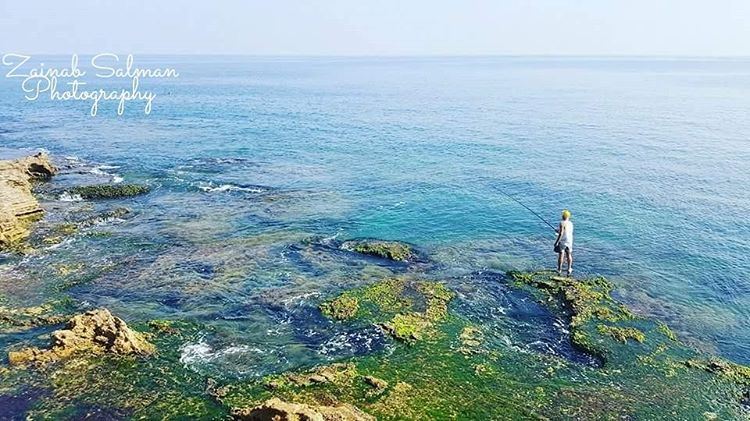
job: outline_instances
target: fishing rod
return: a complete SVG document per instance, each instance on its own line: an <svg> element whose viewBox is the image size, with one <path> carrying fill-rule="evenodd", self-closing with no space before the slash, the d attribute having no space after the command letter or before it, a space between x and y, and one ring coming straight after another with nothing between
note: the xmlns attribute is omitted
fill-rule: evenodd
<svg viewBox="0 0 750 421"><path fill-rule="evenodd" d="M557 231L557 228L551 224L545 219L532 209L510 194L506 192L502 189L496 186L494 186L496 190L520 205L524 208L530 212L547 225L554 230Z"/></svg>

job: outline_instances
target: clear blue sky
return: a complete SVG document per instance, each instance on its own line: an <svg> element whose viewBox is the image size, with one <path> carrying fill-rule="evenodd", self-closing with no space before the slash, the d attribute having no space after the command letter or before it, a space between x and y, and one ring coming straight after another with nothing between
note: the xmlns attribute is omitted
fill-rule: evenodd
<svg viewBox="0 0 750 421"><path fill-rule="evenodd" d="M337 55L431 55L514 54L630 55L682 55L695 56L750 55L750 0L347 0L102 0L60 1L0 0L0 52L47 53L90 53L108 51L120 53L204 53Z"/></svg>

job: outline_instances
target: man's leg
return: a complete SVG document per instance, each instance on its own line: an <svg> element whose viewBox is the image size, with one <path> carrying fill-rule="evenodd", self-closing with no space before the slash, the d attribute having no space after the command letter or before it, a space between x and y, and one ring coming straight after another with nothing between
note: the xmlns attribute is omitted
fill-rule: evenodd
<svg viewBox="0 0 750 421"><path fill-rule="evenodd" d="M558 275L561 274L562 269L563 257L563 253L562 251L558 253L557 270Z"/></svg>
<svg viewBox="0 0 750 421"><path fill-rule="evenodd" d="M572 251L570 248L566 248L565 251L566 257L568 264L567 274L569 275L572 273L573 267L573 262Z"/></svg>

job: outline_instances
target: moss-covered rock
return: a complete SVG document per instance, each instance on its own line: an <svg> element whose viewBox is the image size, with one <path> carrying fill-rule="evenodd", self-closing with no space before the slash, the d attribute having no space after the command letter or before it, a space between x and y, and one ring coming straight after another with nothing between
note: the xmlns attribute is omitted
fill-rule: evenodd
<svg viewBox="0 0 750 421"><path fill-rule="evenodd" d="M355 316L359 308L358 298L346 295L342 295L336 299L322 303L320 307L322 313L328 317L340 320L350 319Z"/></svg>
<svg viewBox="0 0 750 421"><path fill-rule="evenodd" d="M154 333L172 335L178 333L178 329L175 327L175 323L170 320L155 320L148 321L148 325Z"/></svg>
<svg viewBox="0 0 750 421"><path fill-rule="evenodd" d="M380 325L388 334L397 339L408 343L412 343L422 339L432 326L431 322L421 314L415 313L407 313L405 314L396 314L391 320Z"/></svg>
<svg viewBox="0 0 750 421"><path fill-rule="evenodd" d="M700 354L678 342L661 324L636 317L610 297L611 284L600 278L587 280L561 279L545 272L514 277L524 288L528 288L570 323L573 342L590 343L588 347L606 357L601 368L579 366L559 357L525 351L512 344L505 345L489 340L482 329L450 311L447 305L454 294L444 284L398 279L390 279L343 293L359 299L360 309L352 319L388 325L393 337L409 342L384 355L371 355L353 359L359 376L342 383L308 383L303 386L289 382L272 393L282 399L314 405L329 402L347 402L381 419L517 419L540 418L563 419L605 419L625 417L635 419L700 419L706 414L713 414L719 419L744 417L748 411L741 405L746 392L744 367L691 359ZM251 396L264 397L257 389L229 386L224 402L241 402ZM375 387L367 379L372 377L382 380L389 386Z"/></svg>
<svg viewBox="0 0 750 421"><path fill-rule="evenodd" d="M410 245L403 243L394 241L372 240L351 240L343 243L342 248L346 250L390 260L401 262L406 262L411 260L415 257L415 253Z"/></svg>
<svg viewBox="0 0 750 421"><path fill-rule="evenodd" d="M234 420L249 421L276 420L297 421L374 421L375 418L363 412L357 408L351 405L343 404L335 406L298 404L283 401L277 398L273 398L253 408L235 409L232 410L232 416Z"/></svg>
<svg viewBox="0 0 750 421"><path fill-rule="evenodd" d="M641 343L645 341L645 334L639 329L631 327L624 327L610 326L602 324L597 325L597 330L604 335L608 335L621 342L626 343L628 339L631 339Z"/></svg>
<svg viewBox="0 0 750 421"><path fill-rule="evenodd" d="M310 370L296 373L293 372L271 377L265 381L265 385L272 390L276 389L292 387L300 387L330 383L339 387L343 385L350 385L353 380L357 377L358 373L355 365L350 363L340 363L317 367Z"/></svg>
<svg viewBox="0 0 750 421"><path fill-rule="evenodd" d="M35 419L67 419L84 417L79 408L107 408L112 418L225 419L231 415L246 417L272 399L285 404L302 405L303 412L324 420L326 411L317 408L355 408L360 416L387 420L408 419L703 419L747 419L748 411L742 402L748 399L748 368L705 356L669 337L657 323L631 315L606 293L607 287L601 280L577 280L590 300L583 300L578 288L567 281L561 284L548 274L535 274L518 284L542 300L558 317L570 323L572 335L582 335L607 357L602 366L587 366L571 362L562 356L540 353L505 338L505 332L478 326L476 322L451 310L452 292L443 284L397 277L347 291L343 295L357 299L360 305L354 316L342 322L341 328L361 329L363 325L390 322L397 316L410 317L429 324L420 339L407 344L395 340L385 351L359 355L328 365L273 374L260 379L210 378L187 368L180 360L180 346L211 330L207 327L177 322L154 322L140 328L161 351L147 358L84 353L38 370L22 370L12 367L0 376L0 394L15 395L29 385L47 391L30 408L27 415ZM609 329L638 329L645 337L641 343L626 334L625 343L612 336Z"/></svg>
<svg viewBox="0 0 750 421"><path fill-rule="evenodd" d="M79 196L84 199L90 200L119 198L135 196L148 193L151 190L149 186L138 184L98 184L100 185L77 186L67 190L67 193L74 196Z"/></svg>
<svg viewBox="0 0 750 421"><path fill-rule="evenodd" d="M701 359L692 359L685 361L685 365L691 367L699 368L712 373L720 375L731 381L748 386L750 386L750 367L745 366L729 362L720 358L712 357L713 358Z"/></svg>
<svg viewBox="0 0 750 421"><path fill-rule="evenodd" d="M73 308L71 302L67 299L61 299L48 302L44 304L37 306L17 308L5 306L3 302L0 302L0 333L4 333L19 332L43 326L55 325L64 323L70 318L69 314Z"/></svg>

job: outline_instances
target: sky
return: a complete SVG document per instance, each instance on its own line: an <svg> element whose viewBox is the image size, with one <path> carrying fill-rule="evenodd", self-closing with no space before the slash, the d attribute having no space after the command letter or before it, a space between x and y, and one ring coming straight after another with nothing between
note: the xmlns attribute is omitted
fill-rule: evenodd
<svg viewBox="0 0 750 421"><path fill-rule="evenodd" d="M104 0L38 1L0 0L0 54L11 52L31 54L84 54L106 52L144 54L346 55L634 55L691 56L750 56L750 0L334 0Z"/></svg>

